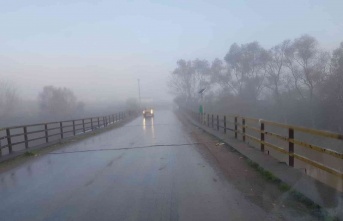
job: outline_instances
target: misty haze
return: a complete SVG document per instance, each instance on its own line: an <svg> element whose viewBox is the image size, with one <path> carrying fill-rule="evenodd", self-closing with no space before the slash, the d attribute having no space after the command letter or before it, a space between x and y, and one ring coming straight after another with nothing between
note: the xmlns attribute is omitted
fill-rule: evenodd
<svg viewBox="0 0 343 221"><path fill-rule="evenodd" d="M343 2L338 0L275 1L269 0L219 1L160 1L58 0L54 1L32 0L0 1L0 220L232 220L343 220Z"/></svg>

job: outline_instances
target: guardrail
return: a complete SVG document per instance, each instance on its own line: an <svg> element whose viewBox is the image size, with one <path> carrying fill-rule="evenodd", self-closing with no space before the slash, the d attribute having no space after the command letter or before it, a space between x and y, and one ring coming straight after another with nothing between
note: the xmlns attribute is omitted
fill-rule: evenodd
<svg viewBox="0 0 343 221"><path fill-rule="evenodd" d="M238 135L240 134L244 142L248 139L258 143L261 151L265 153L265 147L268 147L280 153L288 155L288 165L294 168L294 159L301 161L314 167L327 172L337 177L342 180L343 176L342 170L343 164L343 153L333 150L321 147L312 143L299 140L294 138L296 133L303 133L326 138L333 139L339 141L343 141L343 135L341 134L325 131L318 130L297 126L278 123L261 119L251 118L240 116L227 116L225 115L221 116L207 113L201 114L195 112L191 112L192 116L203 124L217 130L223 129L223 132L232 131L234 134L234 138L238 139ZM320 163L301 154L295 153L295 145L308 149L308 150L331 156L333 160L336 159L339 169L331 167L322 163ZM289 148L283 148L275 144L266 141L266 136L272 137L287 143ZM288 133L286 136L267 130L266 126L270 127L286 129ZM258 137L248 133L247 130L253 131L260 136ZM247 121L255 123L247 125ZM343 145L339 147L343 150ZM259 125L256 127L251 125ZM229 124L233 126L231 128Z"/></svg>
<svg viewBox="0 0 343 221"><path fill-rule="evenodd" d="M4 155L4 152L9 155L17 151L20 151L38 146L38 145L47 144L51 142L60 140L82 134L94 131L95 130L106 127L122 120L136 113L132 111L128 111L126 112L121 112L114 114L106 116L88 118L71 120L63 121L42 123L38 124L18 126L5 128L0 128L0 157Z"/></svg>

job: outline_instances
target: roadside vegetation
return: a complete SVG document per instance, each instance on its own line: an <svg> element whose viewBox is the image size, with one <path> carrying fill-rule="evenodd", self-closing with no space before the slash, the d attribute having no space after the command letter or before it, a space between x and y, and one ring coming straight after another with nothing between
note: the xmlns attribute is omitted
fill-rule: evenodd
<svg viewBox="0 0 343 221"><path fill-rule="evenodd" d="M171 73L168 85L171 93L176 96L175 101L179 104L197 110L201 99L198 90L206 88L203 99L205 112L237 114L276 121L288 124L295 124L307 127L343 132L343 74L343 41L335 50L331 51L321 48L318 42L313 36L304 35L292 40L286 40L271 48L266 49L257 42L252 42L240 45L235 43L230 46L228 52L220 59L216 58L212 62L203 59L187 60L182 59L178 60L176 69Z"/></svg>

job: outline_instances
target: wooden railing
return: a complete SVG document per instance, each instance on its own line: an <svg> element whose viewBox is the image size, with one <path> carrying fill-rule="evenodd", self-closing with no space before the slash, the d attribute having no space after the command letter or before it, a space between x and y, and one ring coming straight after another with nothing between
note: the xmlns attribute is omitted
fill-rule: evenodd
<svg viewBox="0 0 343 221"><path fill-rule="evenodd" d="M91 132L100 128L103 128L121 121L126 118L135 114L136 112L128 111L126 112L121 112L114 114L106 116L88 118L64 121L55 122L51 122L29 125L18 126L5 128L0 128L0 157L4 155L11 154L17 151L21 151L25 149L29 149L37 146L60 140L89 132Z"/></svg>
<svg viewBox="0 0 343 221"><path fill-rule="evenodd" d="M202 114L191 112L194 118L201 122L203 124L216 130L223 129L223 132L232 131L235 139L238 139L240 134L243 141L249 139L257 143L261 151L265 152L265 147L267 147L283 154L288 155L288 165L294 168L294 159L301 161L314 167L327 172L343 180L343 175L342 171L343 165L343 135L341 134L325 131L318 130L297 126L278 123L261 119L251 118L240 116L222 116L206 113ZM295 138L296 133L309 134L318 137L335 140L339 143L338 151L316 145L308 141L306 142ZM329 166L324 162L318 162L308 157L295 152L295 145L322 154L331 156L337 163L335 163L336 169ZM266 137L272 137L276 139L287 143L288 148L282 147L274 143L266 141ZM283 129L287 131L287 135L282 135L270 129L271 127ZM252 134L247 132L247 130L255 132L255 136ZM250 125L246 123L250 121Z"/></svg>

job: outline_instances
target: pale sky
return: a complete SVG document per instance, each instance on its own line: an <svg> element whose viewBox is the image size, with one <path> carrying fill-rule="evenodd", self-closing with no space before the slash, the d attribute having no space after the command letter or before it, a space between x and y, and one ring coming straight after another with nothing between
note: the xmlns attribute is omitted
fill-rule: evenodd
<svg viewBox="0 0 343 221"><path fill-rule="evenodd" d="M64 86L72 89L81 100L90 101L99 100L106 101L116 99L124 100L128 97L137 97L137 79L141 78L142 96L157 99L170 99L166 86L166 79L175 66L176 61L181 58L188 59L202 58L212 60L217 57L222 59L233 42L240 44L257 41L263 46L268 48L287 39L293 39L304 34L309 34L315 37L323 48L331 50L337 47L343 39L343 0L315 0L311 1L299 0L286 0L282 1L272 0L222 0L166 1L72 0L0 0L0 78L14 83L23 97L35 98L44 85Z"/></svg>

